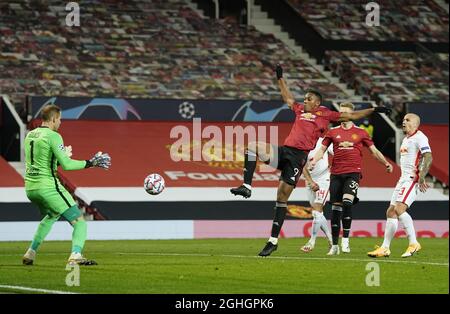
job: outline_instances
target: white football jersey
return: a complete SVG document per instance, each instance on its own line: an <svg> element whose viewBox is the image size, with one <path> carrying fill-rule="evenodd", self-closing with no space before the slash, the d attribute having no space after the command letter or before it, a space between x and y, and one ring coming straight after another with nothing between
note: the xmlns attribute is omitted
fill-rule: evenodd
<svg viewBox="0 0 450 314"><path fill-rule="evenodd" d="M329 151L332 155L333 153L333 144L331 144L325 152L322 159L318 161L316 165L312 171L310 171L310 175L315 182L317 180L328 173L329 176L329 166L328 155ZM318 150L321 148L323 139L324 138L320 137L317 142L315 147L314 150L310 151L308 155L308 161L312 159Z"/></svg>
<svg viewBox="0 0 450 314"><path fill-rule="evenodd" d="M410 136L406 136L403 140L400 149L400 155L401 177L406 179L407 178L416 178L419 172L418 167L421 155L427 152L431 152L431 150L427 136L419 130Z"/></svg>

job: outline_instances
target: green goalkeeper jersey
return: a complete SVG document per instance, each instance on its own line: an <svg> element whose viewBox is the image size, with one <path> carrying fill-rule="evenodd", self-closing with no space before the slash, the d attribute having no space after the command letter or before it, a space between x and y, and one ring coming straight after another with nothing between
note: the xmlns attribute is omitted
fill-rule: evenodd
<svg viewBox="0 0 450 314"><path fill-rule="evenodd" d="M57 175L57 167L59 163L64 170L76 170L85 168L87 161L74 160L69 157L66 152L62 137L59 133L52 130L47 127L38 127L28 133L25 139L25 161L26 165L25 184L26 190L31 190L51 188L57 188L60 184Z"/></svg>

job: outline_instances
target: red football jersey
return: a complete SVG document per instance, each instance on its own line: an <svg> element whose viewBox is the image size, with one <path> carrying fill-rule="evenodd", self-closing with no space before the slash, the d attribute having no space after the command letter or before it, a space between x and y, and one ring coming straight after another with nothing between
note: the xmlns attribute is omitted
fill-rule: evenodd
<svg viewBox="0 0 450 314"><path fill-rule="evenodd" d="M341 174L357 172L357 173L361 173L362 169L362 149L363 145L369 147L374 144L367 131L354 125L349 129L347 130L340 126L330 129L322 142L323 145L328 147L332 142L334 154L331 169L331 174Z"/></svg>
<svg viewBox="0 0 450 314"><path fill-rule="evenodd" d="M293 107L296 117L294 124L289 134L284 143L285 146L293 147L305 151L313 150L319 137L324 134L327 130L330 122L338 121L340 117L340 113L331 110L324 106L320 106L313 111L309 112L305 112L304 108L304 104L294 103Z"/></svg>

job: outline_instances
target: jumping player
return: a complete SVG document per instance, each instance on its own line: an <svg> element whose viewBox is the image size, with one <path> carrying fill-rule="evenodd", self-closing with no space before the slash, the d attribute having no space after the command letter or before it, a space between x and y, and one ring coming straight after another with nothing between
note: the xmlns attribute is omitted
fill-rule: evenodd
<svg viewBox="0 0 450 314"><path fill-rule="evenodd" d="M304 103L296 103L283 78L283 68L278 64L275 71L283 99L296 116L293 126L283 146L273 146L263 142L250 142L245 152L244 171L244 184L230 190L232 194L249 198L251 194L251 184L257 162L256 158L268 164L275 162L277 169L281 170L280 182L278 187L275 211L270 238L259 254L261 256L268 256L278 248L278 239L287 211L287 202L303 170L309 151L313 150L318 139L327 129L330 121L340 121L357 120L368 116L374 112L390 112L390 108L382 107L373 108L347 113L335 112L322 105L322 95L317 91L311 89L306 91Z"/></svg>

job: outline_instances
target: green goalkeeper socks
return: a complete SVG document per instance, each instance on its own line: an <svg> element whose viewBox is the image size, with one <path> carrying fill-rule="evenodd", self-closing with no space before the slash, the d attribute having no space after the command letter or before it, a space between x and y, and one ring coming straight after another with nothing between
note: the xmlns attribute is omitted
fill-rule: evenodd
<svg viewBox="0 0 450 314"><path fill-rule="evenodd" d="M87 235L87 224L85 220L79 220L73 225L72 242L72 252L78 253L82 252Z"/></svg>
<svg viewBox="0 0 450 314"><path fill-rule="evenodd" d="M32 250L37 251L37 250L46 237L50 231L53 225L59 218L59 216L53 217L46 215L41 221L36 232L30 247Z"/></svg>

